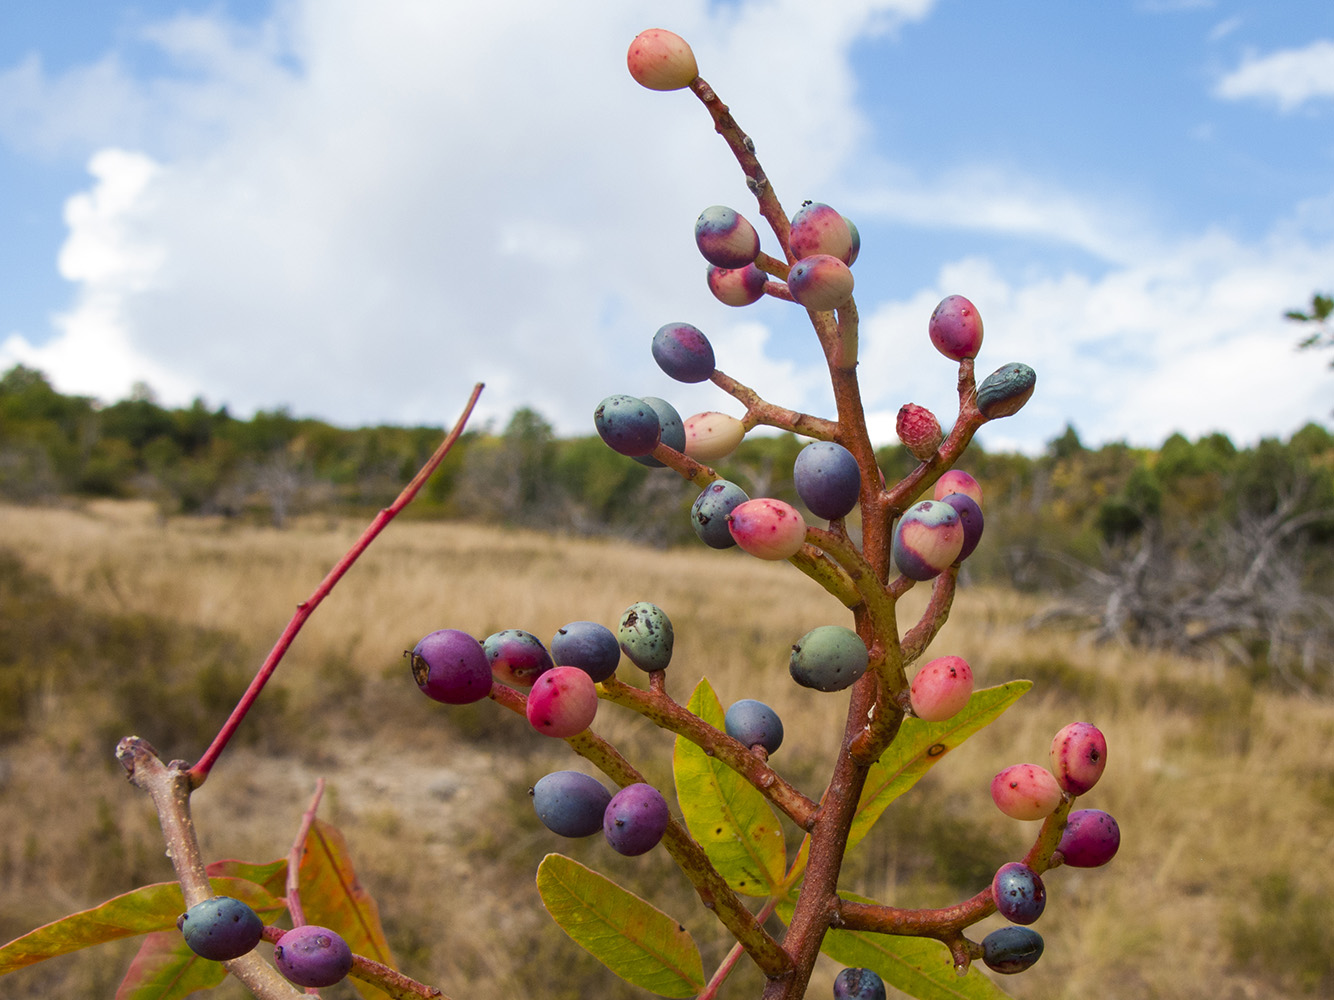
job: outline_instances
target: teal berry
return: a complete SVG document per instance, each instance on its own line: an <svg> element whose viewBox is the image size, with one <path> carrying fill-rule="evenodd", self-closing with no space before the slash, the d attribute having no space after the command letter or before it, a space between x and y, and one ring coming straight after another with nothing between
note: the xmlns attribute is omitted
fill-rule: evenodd
<svg viewBox="0 0 1334 1000"><path fill-rule="evenodd" d="M618 626L617 637L620 648L631 661L642 670L649 672L666 669L671 660L674 642L674 634L671 621L663 610L650 602L637 602L629 607L622 615Z"/></svg>
<svg viewBox="0 0 1334 1000"><path fill-rule="evenodd" d="M793 646L790 661L790 675L800 686L831 693L852 686L865 672L869 662L868 649L857 633L843 626L828 625L814 628Z"/></svg>
<svg viewBox="0 0 1334 1000"><path fill-rule="evenodd" d="M190 949L202 958L221 962L241 957L253 950L263 936L264 924L249 905L232 897L216 896L194 905L178 918L177 925Z"/></svg>
<svg viewBox="0 0 1334 1000"><path fill-rule="evenodd" d="M1027 365L1015 362L1004 365L986 378L977 389L977 407L984 417L991 419L1012 415L1020 410L1032 395L1036 381L1036 372Z"/></svg>

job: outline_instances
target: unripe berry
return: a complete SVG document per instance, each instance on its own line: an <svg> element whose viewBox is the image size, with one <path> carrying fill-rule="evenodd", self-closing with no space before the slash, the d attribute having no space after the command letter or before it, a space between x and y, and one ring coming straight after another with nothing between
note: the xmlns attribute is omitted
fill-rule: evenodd
<svg viewBox="0 0 1334 1000"><path fill-rule="evenodd" d="M883 980L879 974L869 968L845 968L837 976L834 983L833 994L835 1000L886 1000L886 990Z"/></svg>
<svg viewBox="0 0 1334 1000"><path fill-rule="evenodd" d="M627 66L635 81L650 90L665 91L686 88L698 75L698 67L692 50L683 38L668 30L655 28L642 31L630 45L627 55Z"/></svg>
<svg viewBox="0 0 1334 1000"><path fill-rule="evenodd" d="M928 461L934 456L943 439L943 432L937 419L931 411L917 404L907 403L899 410L896 421L896 434L907 450L920 461Z"/></svg>
<svg viewBox="0 0 1334 1000"><path fill-rule="evenodd" d="M226 896L220 896L207 899L191 907L177 919L177 925L190 949L202 958L221 962L241 957L255 948L262 936L263 924L257 914L245 902Z"/></svg>
<svg viewBox="0 0 1334 1000"><path fill-rule="evenodd" d="M684 422L686 434L685 454L701 462L711 462L725 457L733 452L741 442L746 430L740 420L727 414L711 411L706 411L687 418Z"/></svg>
<svg viewBox="0 0 1334 1000"><path fill-rule="evenodd" d="M1036 764L1017 764L1004 769L992 779L991 792L994 802L1005 815L1018 820L1035 820L1042 819L1054 812L1062 800L1061 789L1052 773Z"/></svg>
<svg viewBox="0 0 1334 1000"><path fill-rule="evenodd" d="M799 304L812 311L830 311L844 306L853 295L854 281L851 271L843 261L831 255L818 254L798 260L789 271L787 283L792 296Z"/></svg>
<svg viewBox="0 0 1334 1000"><path fill-rule="evenodd" d="M1027 866L1018 862L1012 862L1004 865L995 873L991 887L994 901L1001 916L1012 923L1026 925L1035 922L1045 909L1046 897L1045 887L1039 875Z"/></svg>
<svg viewBox="0 0 1334 1000"><path fill-rule="evenodd" d="M1112 859L1119 849L1120 839L1119 825L1111 815L1101 810L1086 809L1072 811L1069 815L1057 849L1063 856L1067 865L1078 868L1089 868L1103 866Z"/></svg>
<svg viewBox="0 0 1334 1000"><path fill-rule="evenodd" d="M1075 722L1069 724L1057 733L1053 740L1050 753L1053 772L1062 789L1074 795L1082 795L1091 789L1097 782L1105 768L1107 750L1105 737L1097 727L1088 722Z"/></svg>
<svg viewBox="0 0 1334 1000"><path fill-rule="evenodd" d="M951 295L942 300L933 311L928 324L929 336L934 346L945 356L956 361L977 357L983 338L983 323L976 308L965 296Z"/></svg>
<svg viewBox="0 0 1334 1000"><path fill-rule="evenodd" d="M830 206L814 202L804 205L791 220L789 244L794 256L799 259L821 254L832 256L847 264L852 254L852 236L847 220Z"/></svg>
<svg viewBox="0 0 1334 1000"><path fill-rule="evenodd" d="M1031 396L1035 387L1036 375L1033 368L1018 362L1005 365L985 378L977 390L977 407L986 419L994 419L1014 414L1019 411Z"/></svg>
<svg viewBox="0 0 1334 1000"><path fill-rule="evenodd" d="M598 698L595 683L585 671L573 666L557 666L538 677L527 697L526 716L533 728L547 736L562 738L573 736L586 730L595 718L598 705Z"/></svg>
<svg viewBox="0 0 1334 1000"><path fill-rule="evenodd" d="M716 299L724 304L735 307L750 305L762 298L768 279L764 272L753 264L749 264L743 267L727 269L709 265L707 272L707 281L709 289Z"/></svg>
<svg viewBox="0 0 1334 1000"><path fill-rule="evenodd" d="M773 754L781 745L784 735L784 729L780 718L772 708L756 700L744 699L736 702L727 709L724 719L725 733L749 747L762 746L768 754Z"/></svg>
<svg viewBox="0 0 1334 1000"><path fill-rule="evenodd" d="M956 469L951 469L940 476L935 485L933 493L933 498L940 501L949 494L958 493L966 495L972 498L979 508L983 508L983 494L980 485L974 477L964 471Z"/></svg>
<svg viewBox="0 0 1334 1000"><path fill-rule="evenodd" d="M759 253L760 243L758 234L751 223L730 207L716 205L705 209L698 218L695 225L695 240L701 253L710 264L723 268L740 268L753 263Z"/></svg>
<svg viewBox="0 0 1334 1000"><path fill-rule="evenodd" d="M489 636L482 645L494 679L516 687L530 687L539 675L554 666L549 653L536 636L519 629L506 629Z"/></svg>
<svg viewBox="0 0 1334 1000"><path fill-rule="evenodd" d="M612 797L604 813L603 828L604 836L612 848L620 854L631 856L641 855L652 849L661 839L670 819L670 813L665 799L657 789L645 783L637 783L624 787Z"/></svg>
<svg viewBox="0 0 1334 1000"><path fill-rule="evenodd" d="M831 520L844 517L856 507L859 498L861 479L860 469L855 458L847 448L834 442L816 441L807 445L799 452L794 464L793 477L796 490L802 501L815 516Z"/></svg>
<svg viewBox="0 0 1334 1000"><path fill-rule="evenodd" d="M649 602L637 602L625 610L620 619L617 635L620 648L635 665L646 672L666 669L672 658L674 642L674 631L670 619L661 608Z"/></svg>
<svg viewBox="0 0 1334 1000"><path fill-rule="evenodd" d="M660 433L660 442L679 452L683 452L685 443L685 434L683 421L674 407L667 401L657 397L645 396L642 400L651 407L658 416ZM634 461L652 468L662 468L666 466L651 455L635 456Z"/></svg>
<svg viewBox="0 0 1334 1000"><path fill-rule="evenodd" d="M604 399L595 410L594 418L597 431L605 443L620 454L633 457L649 454L658 443L661 433L661 424L656 411L642 399L622 394L617 394Z"/></svg>
<svg viewBox="0 0 1334 1000"><path fill-rule="evenodd" d="M993 971L1004 974L1015 974L1030 968L1043 955L1044 943L1040 934L1027 927L1009 926L991 932L982 941L984 963Z"/></svg>
<svg viewBox="0 0 1334 1000"><path fill-rule="evenodd" d="M944 721L953 717L967 705L974 687L973 673L969 664L962 657L950 655L936 658L923 665L914 678L910 687L910 698L914 714L925 721Z"/></svg>
<svg viewBox="0 0 1334 1000"><path fill-rule="evenodd" d="M303 925L289 930L281 936L274 948L274 962L279 971L290 981L300 986L314 988L331 986L345 979L353 966L353 956L345 940L337 933L327 928L314 925Z"/></svg>
<svg viewBox="0 0 1334 1000"><path fill-rule="evenodd" d="M602 830L605 811L613 796L597 779L577 771L563 770L550 773L539 779L530 791L537 816L547 828L561 836L572 838L589 836Z"/></svg>
<svg viewBox="0 0 1334 1000"><path fill-rule="evenodd" d="M862 639L853 631L844 626L818 626L808 632L792 649L790 660L790 674L799 685L826 692L842 691L857 681L866 671L869 661L869 653Z"/></svg>
<svg viewBox="0 0 1334 1000"><path fill-rule="evenodd" d="M599 623L581 620L569 623L558 630L551 643L551 656L558 665L577 667L588 673L593 681L600 682L612 676L615 672L619 663L621 652L615 633Z"/></svg>
<svg viewBox="0 0 1334 1000"><path fill-rule="evenodd" d="M963 526L964 540L957 561L965 560L976 548L983 533L984 519L981 509L971 496L960 493L946 495L940 501L953 507L958 515Z"/></svg>
<svg viewBox="0 0 1334 1000"><path fill-rule="evenodd" d="M740 548L752 555L765 560L777 560L788 559L800 550L805 540L806 524L801 514L789 504L773 498L760 498L740 503L728 516L729 532Z"/></svg>
<svg viewBox="0 0 1334 1000"><path fill-rule="evenodd" d="M892 554L895 564L903 575L911 579L921 581L932 579L957 560L962 549L964 537L963 525L953 507L941 501L920 501L903 514L896 526L892 541Z"/></svg>
<svg viewBox="0 0 1334 1000"><path fill-rule="evenodd" d="M705 334L696 327L687 323L676 322L663 325L654 335L651 347L651 353L660 368L672 379L685 383L697 383L707 380L713 373L715 366L715 358L713 349Z"/></svg>
<svg viewBox="0 0 1334 1000"><path fill-rule="evenodd" d="M699 538L712 548L725 549L737 545L729 529L728 517L735 508L750 499L738 485L725 480L718 480L706 486L692 505L691 516L692 527Z"/></svg>
<svg viewBox="0 0 1334 1000"><path fill-rule="evenodd" d="M455 629L443 629L427 634L409 654L414 679L423 693L434 700L447 704L467 704L488 697L492 683L492 671L482 644L466 633Z"/></svg>

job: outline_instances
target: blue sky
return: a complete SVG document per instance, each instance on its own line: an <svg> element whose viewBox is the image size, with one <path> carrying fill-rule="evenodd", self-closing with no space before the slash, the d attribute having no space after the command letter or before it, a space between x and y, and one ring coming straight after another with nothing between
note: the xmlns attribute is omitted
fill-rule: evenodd
<svg viewBox="0 0 1334 1000"><path fill-rule="evenodd" d="M0 6L0 369L21 362L44 370L60 389L114 400L143 380L169 405L199 397L239 413L278 406L342 423L448 423L475 381L486 381L481 416L501 422L518 406L534 406L565 433L588 433L597 401L614 392L667 397L683 412L740 409L713 386L677 386L654 367L647 344L662 322L689 320L709 333L722 368L776 403L827 415L831 399L804 312L777 300L732 310L710 299L690 233L702 208L725 203L760 221L738 172L692 96L642 91L624 71L625 46L641 27L666 26L688 38L708 79L751 135L786 210L823 200L858 222L864 247L856 268L863 391L876 440L890 443L898 406L913 401L953 420L953 365L932 351L924 331L932 307L947 293L972 297L987 323L980 370L1022 360L1038 370L1038 391L1023 413L983 429L985 447L1036 451L1072 422L1086 441L1158 445L1169 433L1283 436L1334 408L1334 377L1322 357L1293 350L1301 331L1281 315L1334 283L1334 4L1216 0L1128 0L1103 3L856 0L829 5L773 0L537 4L288 0L135 4L55 1Z"/></svg>

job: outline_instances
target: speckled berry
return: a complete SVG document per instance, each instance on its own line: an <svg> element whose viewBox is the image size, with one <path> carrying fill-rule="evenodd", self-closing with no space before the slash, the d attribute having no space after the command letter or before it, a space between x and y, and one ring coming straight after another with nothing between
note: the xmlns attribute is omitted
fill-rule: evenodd
<svg viewBox="0 0 1334 1000"><path fill-rule="evenodd" d="M986 419L994 419L1014 414L1019 411L1032 395L1035 387L1036 374L1032 368L1022 363L1014 362L1003 366L984 379L977 389L977 407Z"/></svg>
<svg viewBox="0 0 1334 1000"><path fill-rule="evenodd" d="M1120 844L1120 830L1116 821L1109 813L1094 809L1073 810L1069 815L1057 849L1063 856L1067 865L1078 868L1093 868L1107 864L1116 855Z"/></svg>
<svg viewBox="0 0 1334 1000"><path fill-rule="evenodd" d="M857 681L866 671L869 661L869 653L862 639L852 630L842 626L829 625L814 628L793 646L789 664L791 677L801 686L827 692L843 690Z"/></svg>
<svg viewBox="0 0 1334 1000"><path fill-rule="evenodd" d="M800 259L820 254L833 256L847 265L852 255L852 235L847 220L834 209L825 204L812 202L804 205L791 220L789 241L793 256Z"/></svg>
<svg viewBox="0 0 1334 1000"><path fill-rule="evenodd" d="M625 610L619 621L617 636L620 648L635 665L646 672L666 669L672 658L674 639L673 626L667 614L658 606L649 602L637 602Z"/></svg>
<svg viewBox="0 0 1334 1000"><path fill-rule="evenodd" d="M627 54L627 66L632 77L641 85L652 90L667 91L685 88L699 75L696 59L688 43L678 35L664 29L655 28L643 31L632 41Z"/></svg>
<svg viewBox="0 0 1334 1000"><path fill-rule="evenodd" d="M315 988L332 986L346 978L353 965L353 956L345 940L337 933L327 928L314 925L302 925L285 932L274 947L274 963L283 976L299 986Z"/></svg>
<svg viewBox="0 0 1334 1000"><path fill-rule="evenodd" d="M1012 862L1001 866L994 875L991 887L994 901L1001 916L1012 923L1026 925L1035 922L1045 909L1046 897L1045 887L1040 876L1026 865L1019 862Z"/></svg>
<svg viewBox="0 0 1334 1000"><path fill-rule="evenodd" d="M787 284L794 300L811 311L829 311L845 306L852 296L854 281L851 271L841 259L827 254L818 254L798 260L790 269Z"/></svg>
<svg viewBox="0 0 1334 1000"><path fill-rule="evenodd" d="M771 498L759 498L740 503L728 516L729 531L738 546L748 553L764 560L781 560L790 558L800 550L805 540L806 525L803 517L795 508L783 501Z"/></svg>
<svg viewBox="0 0 1334 1000"><path fill-rule="evenodd" d="M607 445L620 454L632 457L648 455L659 442L661 431L660 419L654 408L640 398L622 394L617 394L605 398L594 411L595 426L600 436Z"/></svg>
<svg viewBox="0 0 1334 1000"><path fill-rule="evenodd" d="M241 957L255 948L263 933L263 923L251 907L242 901L226 896L217 896L205 900L191 907L177 919L177 925L190 949L202 958L221 962Z"/></svg>
<svg viewBox="0 0 1334 1000"><path fill-rule="evenodd" d="M493 677L503 683L517 687L530 687L539 676L554 665L547 649L535 635L519 629L506 629L491 635L482 643Z"/></svg>
<svg viewBox="0 0 1334 1000"><path fill-rule="evenodd" d="M976 307L966 298L960 295L950 295L940 302L931 315L928 326L929 336L934 346L945 356L956 361L977 357L983 338L983 324Z"/></svg>
<svg viewBox="0 0 1334 1000"><path fill-rule="evenodd" d="M870 968L844 968L836 977L833 988L834 1000L886 1000L886 990L882 977Z"/></svg>
<svg viewBox="0 0 1334 1000"><path fill-rule="evenodd" d="M1053 773L1062 788L1073 795L1084 795L1096 784L1105 769L1107 749L1105 737L1097 727L1088 722L1073 722L1062 728L1053 739L1050 752Z"/></svg>
<svg viewBox="0 0 1334 1000"><path fill-rule="evenodd" d="M691 513L691 525L697 536L709 546L716 549L725 549L737 545L729 529L728 517L735 508L750 499L738 485L726 480L717 480L706 487L693 503Z"/></svg>
<svg viewBox="0 0 1334 1000"><path fill-rule="evenodd" d="M707 411L687 417L684 422L686 434L685 455L705 463L721 459L732 453L739 445L745 436L745 428L740 420L727 414L713 411Z"/></svg>
<svg viewBox="0 0 1334 1000"><path fill-rule="evenodd" d="M672 379L685 383L697 383L707 380L714 371L715 359L713 348L704 333L690 323L674 322L663 325L654 335L651 346L651 353L659 367Z"/></svg>
<svg viewBox="0 0 1334 1000"><path fill-rule="evenodd" d="M1035 820L1042 819L1054 812L1062 800L1062 792L1051 772L1036 764L1017 764L1004 769L993 778L991 785L992 798L997 806L1005 815L1018 820Z"/></svg>
<svg viewBox="0 0 1334 1000"><path fill-rule="evenodd" d="M956 715L967 705L974 689L974 678L970 665L962 657L950 655L934 658L919 669L910 686L910 699L914 714L925 721L935 722L948 720Z"/></svg>
<svg viewBox="0 0 1334 1000"><path fill-rule="evenodd" d="M642 400L651 407L658 416L660 433L659 442L683 453L685 444L685 432L682 418L670 402L657 397L645 396ZM652 468L661 468L665 465L651 455L634 456L634 461Z"/></svg>
<svg viewBox="0 0 1334 1000"><path fill-rule="evenodd" d="M557 666L538 677L527 697L526 716L531 726L544 735L559 738L574 736L586 730L594 720L599 705L595 683L586 671L574 666Z"/></svg>

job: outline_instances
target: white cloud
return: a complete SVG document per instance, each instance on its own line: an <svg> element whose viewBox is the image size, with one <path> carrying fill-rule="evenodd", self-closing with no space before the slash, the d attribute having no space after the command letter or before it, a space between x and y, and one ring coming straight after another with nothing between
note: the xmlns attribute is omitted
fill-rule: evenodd
<svg viewBox="0 0 1334 1000"><path fill-rule="evenodd" d="M1334 98L1334 41L1322 39L1313 42L1303 48L1282 50L1263 57L1248 55L1237 69L1223 77L1218 83L1215 91L1218 96L1231 100L1254 98L1274 101L1284 113L1294 110L1308 101Z"/></svg>

